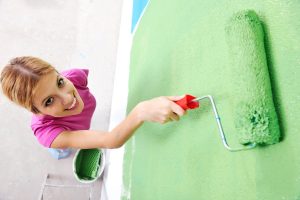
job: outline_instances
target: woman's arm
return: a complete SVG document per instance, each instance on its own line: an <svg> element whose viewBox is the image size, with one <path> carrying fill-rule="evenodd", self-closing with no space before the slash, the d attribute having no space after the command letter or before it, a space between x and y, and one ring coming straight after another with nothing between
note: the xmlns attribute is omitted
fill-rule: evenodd
<svg viewBox="0 0 300 200"><path fill-rule="evenodd" d="M58 135L51 145L51 148L64 148L71 147L84 149L91 148L118 148L122 146L133 134L143 123L145 121L157 122L163 124L171 120L179 120L179 116L183 115L185 111L179 106L172 101L180 99L182 97L159 97L150 100L139 103L120 124L116 127L110 132L100 131L87 130L69 131L64 131Z"/></svg>

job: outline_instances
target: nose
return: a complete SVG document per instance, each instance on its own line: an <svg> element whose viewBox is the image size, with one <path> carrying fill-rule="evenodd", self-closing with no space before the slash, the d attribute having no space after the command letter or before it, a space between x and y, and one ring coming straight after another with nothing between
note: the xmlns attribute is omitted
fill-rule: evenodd
<svg viewBox="0 0 300 200"><path fill-rule="evenodd" d="M71 93L62 92L59 94L61 101L62 105L65 106L70 105L68 104L72 103L73 99L73 94Z"/></svg>

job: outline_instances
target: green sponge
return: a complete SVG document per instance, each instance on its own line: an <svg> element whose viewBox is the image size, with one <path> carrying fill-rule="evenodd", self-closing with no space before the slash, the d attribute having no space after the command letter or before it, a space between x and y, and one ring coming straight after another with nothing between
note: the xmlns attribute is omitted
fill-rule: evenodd
<svg viewBox="0 0 300 200"><path fill-rule="evenodd" d="M73 168L75 176L80 182L90 182L94 181L99 177L103 170L104 164L104 159L103 157L104 155L101 149L95 149L79 149L74 158L73 164Z"/></svg>
<svg viewBox="0 0 300 200"><path fill-rule="evenodd" d="M232 79L232 87L235 96L233 101L235 125L240 137L240 142L243 144L249 143L266 144L273 144L279 142L280 138L280 133L277 115L275 109L272 94L270 79L268 69L264 44L264 34L262 25L256 13L251 10L246 10L235 14L229 21L225 29L227 41L229 49L229 58L232 62L230 67Z"/></svg>

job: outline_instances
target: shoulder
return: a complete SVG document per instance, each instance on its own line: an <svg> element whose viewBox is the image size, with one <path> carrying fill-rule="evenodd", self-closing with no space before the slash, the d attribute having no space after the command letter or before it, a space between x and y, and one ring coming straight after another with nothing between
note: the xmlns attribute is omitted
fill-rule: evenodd
<svg viewBox="0 0 300 200"><path fill-rule="evenodd" d="M88 82L88 78L89 70L87 69L72 69L61 72L60 74L70 80L74 85L81 86L87 86Z"/></svg>
<svg viewBox="0 0 300 200"><path fill-rule="evenodd" d="M45 118L40 118L34 115L33 114L31 124L31 128L35 136L41 145L42 145L46 147L50 147L54 139L62 132L66 130L68 130L68 128L59 123L57 120Z"/></svg>

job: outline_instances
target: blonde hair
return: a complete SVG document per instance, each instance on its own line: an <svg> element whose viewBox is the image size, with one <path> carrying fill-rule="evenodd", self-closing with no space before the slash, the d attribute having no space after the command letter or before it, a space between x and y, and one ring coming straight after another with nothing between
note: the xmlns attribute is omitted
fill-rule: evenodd
<svg viewBox="0 0 300 200"><path fill-rule="evenodd" d="M12 101L34 113L38 113L38 111L33 104L33 96L35 87L43 76L56 70L55 68L48 63L41 59L34 57L26 56L24 57L17 57L13 59L3 68L0 79L3 93Z"/></svg>

